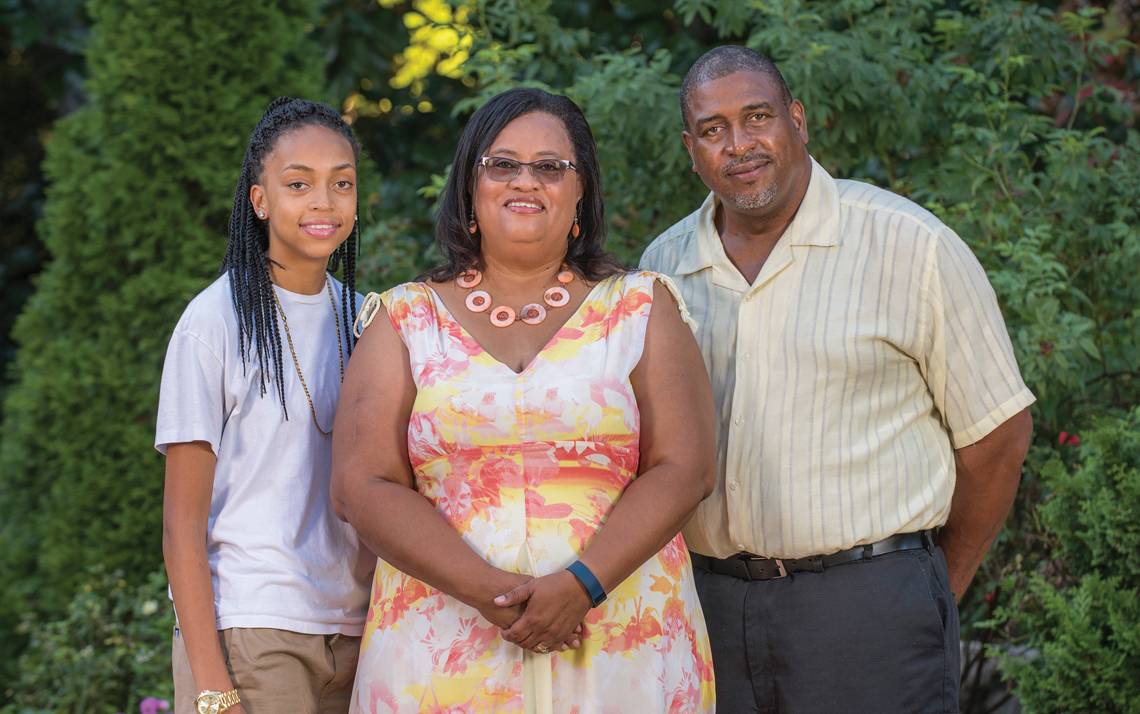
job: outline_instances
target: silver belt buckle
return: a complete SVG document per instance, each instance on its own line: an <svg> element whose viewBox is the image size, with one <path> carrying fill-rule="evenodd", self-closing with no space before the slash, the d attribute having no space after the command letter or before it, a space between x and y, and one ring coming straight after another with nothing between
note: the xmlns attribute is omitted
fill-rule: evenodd
<svg viewBox="0 0 1140 714"><path fill-rule="evenodd" d="M788 573L786 568L782 559L776 558L771 558L753 555L748 557L747 560L752 561L770 561L775 563L778 571L778 575L767 579L778 579L787 577Z"/></svg>

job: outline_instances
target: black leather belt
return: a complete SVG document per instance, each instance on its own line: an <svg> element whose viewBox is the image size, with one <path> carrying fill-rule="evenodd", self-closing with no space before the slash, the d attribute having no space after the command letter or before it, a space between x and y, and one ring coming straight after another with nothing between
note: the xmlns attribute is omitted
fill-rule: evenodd
<svg viewBox="0 0 1140 714"><path fill-rule="evenodd" d="M796 572L821 572L826 568L849 563L869 560L877 556L900 551L924 549L933 550L934 545L933 532L926 530L917 532L897 534L871 544L863 545L823 556L811 556L793 559L768 558L744 553L721 559L694 553L690 553L693 566L714 573L732 576L745 580L762 580L779 579Z"/></svg>

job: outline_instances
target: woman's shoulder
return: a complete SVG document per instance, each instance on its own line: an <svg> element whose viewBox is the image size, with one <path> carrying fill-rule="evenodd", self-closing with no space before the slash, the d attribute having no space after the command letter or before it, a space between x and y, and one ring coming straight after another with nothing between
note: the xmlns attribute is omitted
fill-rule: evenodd
<svg viewBox="0 0 1140 714"><path fill-rule="evenodd" d="M664 304L679 311L681 319L695 331L697 325L690 315L683 297L676 283L666 274L649 270L635 269L610 279L616 279L615 286L620 290L622 302L628 303L632 298L643 302L651 307L664 292L673 299L665 299Z"/></svg>
<svg viewBox="0 0 1140 714"><path fill-rule="evenodd" d="M409 281L391 287L378 293L369 293L368 297L377 296L373 299L380 300L388 311L404 306L412 306L431 300L431 288L429 283L421 281Z"/></svg>
<svg viewBox="0 0 1140 714"><path fill-rule="evenodd" d="M369 292L364 298L359 311L357 322L354 329L359 337L380 311L385 311L394 327L398 328L411 314L422 312L424 306L431 304L431 288L427 283L418 281L408 281L379 292Z"/></svg>
<svg viewBox="0 0 1140 714"><path fill-rule="evenodd" d="M632 290L651 290L655 281L672 281L665 274L654 271L637 268L623 270L602 278L596 282L596 285L609 285L613 289L625 291Z"/></svg>
<svg viewBox="0 0 1140 714"><path fill-rule="evenodd" d="M414 299L427 293L428 284L421 281L408 281L384 289L376 292L371 292L367 295L377 295L382 298L387 302L388 299L399 300Z"/></svg>
<svg viewBox="0 0 1140 714"><path fill-rule="evenodd" d="M680 301L680 293L674 281L667 275L655 271L640 269L634 269L612 275L599 281L598 286L607 286L610 291L620 295L627 295L631 293L637 293L647 295L651 300L655 291L655 285L659 284L665 288L676 300Z"/></svg>

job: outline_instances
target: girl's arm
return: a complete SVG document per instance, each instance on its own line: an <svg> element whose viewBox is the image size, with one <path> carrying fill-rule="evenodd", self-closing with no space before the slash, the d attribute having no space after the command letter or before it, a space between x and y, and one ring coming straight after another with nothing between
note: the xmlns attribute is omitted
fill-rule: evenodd
<svg viewBox="0 0 1140 714"><path fill-rule="evenodd" d="M235 688L228 671L217 633L212 582L206 554L207 530L216 458L208 442L171 443L167 448L163 512L163 554L183 640L197 691L210 690L225 692ZM228 714L239 714L244 711L240 704L226 710Z"/></svg>
<svg viewBox="0 0 1140 714"><path fill-rule="evenodd" d="M707 372L695 340L667 289L655 282L653 307L649 319L642 358L630 376L641 416L640 447L640 474L627 488L580 558L608 593L668 543L680 531L700 502L714 489L716 474L714 404ZM585 591L573 574L563 570L529 582L498 599L499 604L526 604L525 614L504 634L504 638L528 649L559 642L585 615L591 605Z"/></svg>
<svg viewBox="0 0 1140 714"><path fill-rule="evenodd" d="M497 607L492 598L531 578L494 568L468 546L428 500L416 491L407 451L408 422L416 392L406 348L386 315L377 315L356 346L344 378L333 435L332 501L338 516L352 524L367 547L396 568L477 609L486 619L502 628L510 625L522 611L519 606Z"/></svg>

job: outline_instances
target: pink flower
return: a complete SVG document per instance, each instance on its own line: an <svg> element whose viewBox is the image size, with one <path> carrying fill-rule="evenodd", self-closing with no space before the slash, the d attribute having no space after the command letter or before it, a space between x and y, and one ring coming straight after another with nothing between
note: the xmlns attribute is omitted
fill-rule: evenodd
<svg viewBox="0 0 1140 714"><path fill-rule="evenodd" d="M140 701L139 710L141 714L156 714L161 711L170 711L170 705L169 701L152 697L147 697Z"/></svg>

